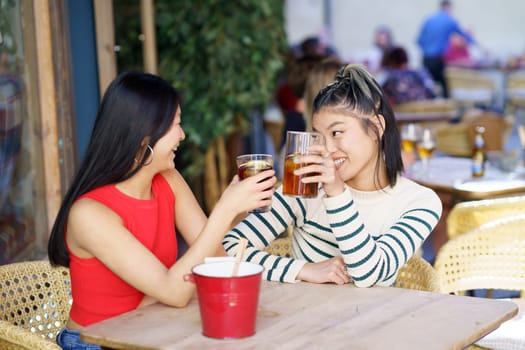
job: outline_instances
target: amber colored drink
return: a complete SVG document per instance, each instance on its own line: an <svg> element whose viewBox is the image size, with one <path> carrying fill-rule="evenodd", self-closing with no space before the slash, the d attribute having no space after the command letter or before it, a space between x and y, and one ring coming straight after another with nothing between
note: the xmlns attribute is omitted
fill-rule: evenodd
<svg viewBox="0 0 525 350"><path fill-rule="evenodd" d="M416 140L408 139L403 139L401 140L402 148L403 150L409 152L413 152L415 149Z"/></svg>
<svg viewBox="0 0 525 350"><path fill-rule="evenodd" d="M433 152L435 151L436 145L434 131L430 128L425 128L422 133L422 137L417 143L417 151L419 156L424 163L428 163L428 159L432 157Z"/></svg>
<svg viewBox="0 0 525 350"><path fill-rule="evenodd" d="M263 171L267 170L271 170L273 167L271 164L263 160L251 160L246 163L242 164L238 167L238 174L241 180L251 176L253 176Z"/></svg>
<svg viewBox="0 0 525 350"><path fill-rule="evenodd" d="M423 159L427 159L431 157L435 149L435 144L426 144L422 143L417 145L417 150L420 158Z"/></svg>
<svg viewBox="0 0 525 350"><path fill-rule="evenodd" d="M318 196L318 183L303 183L299 180L309 175L294 175L294 170L307 165L307 164L294 162L294 158L299 154L289 154L285 159L284 165L283 188L283 194L288 195L310 198Z"/></svg>
<svg viewBox="0 0 525 350"><path fill-rule="evenodd" d="M248 177L253 176L263 171L272 169L274 164L267 160L261 159L252 159L238 165L238 175L241 181L242 180ZM266 207L256 208L250 212L260 213L269 211L271 207L267 206Z"/></svg>
<svg viewBox="0 0 525 350"><path fill-rule="evenodd" d="M416 143L420 137L421 133L421 126L417 124L413 123L409 123L407 124L403 124L401 128L401 141L402 149L407 152L413 152L416 148Z"/></svg>

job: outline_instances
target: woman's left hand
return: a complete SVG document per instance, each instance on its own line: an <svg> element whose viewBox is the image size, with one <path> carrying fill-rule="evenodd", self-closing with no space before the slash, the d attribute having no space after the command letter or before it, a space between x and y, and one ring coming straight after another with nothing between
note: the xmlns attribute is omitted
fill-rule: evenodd
<svg viewBox="0 0 525 350"><path fill-rule="evenodd" d="M337 256L320 262L312 263L306 263L299 272L297 276L297 279L307 282L316 283L335 283L339 285L345 284L350 282L351 278L347 271L346 266L341 256Z"/></svg>
<svg viewBox="0 0 525 350"><path fill-rule="evenodd" d="M299 156L298 162L309 164L294 171L295 175L307 175L300 180L304 183L321 183L326 194L329 197L335 196L340 194L344 191L345 185L344 181L340 177L338 173L333 160L324 145L313 145L308 149L311 154Z"/></svg>

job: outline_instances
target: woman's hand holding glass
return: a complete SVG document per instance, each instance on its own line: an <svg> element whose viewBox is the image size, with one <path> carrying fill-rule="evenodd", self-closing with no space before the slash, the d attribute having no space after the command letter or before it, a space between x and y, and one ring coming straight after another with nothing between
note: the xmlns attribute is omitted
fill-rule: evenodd
<svg viewBox="0 0 525 350"><path fill-rule="evenodd" d="M277 179L275 176L275 171L271 169L246 178L240 182L238 175L236 175L221 196L220 202L228 206L236 213L242 213L250 211L260 207L271 206L274 189Z"/></svg>
<svg viewBox="0 0 525 350"><path fill-rule="evenodd" d="M310 164L294 171L295 175L306 175L300 180L304 183L320 183L328 197L339 195L344 191L345 184L338 173L335 164L325 146L326 145L313 145L308 148L308 155L298 156L298 162Z"/></svg>

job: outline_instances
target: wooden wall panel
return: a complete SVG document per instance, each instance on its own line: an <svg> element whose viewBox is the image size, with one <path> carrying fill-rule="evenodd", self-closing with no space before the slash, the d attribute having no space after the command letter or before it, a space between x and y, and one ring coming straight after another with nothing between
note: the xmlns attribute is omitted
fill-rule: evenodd
<svg viewBox="0 0 525 350"><path fill-rule="evenodd" d="M100 96L102 97L107 87L116 76L117 72L116 57L114 49L115 45L115 39L112 1L106 0L93 0L94 8L96 31L97 52L99 75L99 84Z"/></svg>
<svg viewBox="0 0 525 350"><path fill-rule="evenodd" d="M44 185L44 192L47 205L47 211L48 233L58 211L62 198L60 157L58 144L59 138L58 134L57 113L57 98L55 89L56 83L55 81L54 70L51 24L51 17L49 7L49 0L33 1L34 13L35 33L38 88L39 102L41 121L40 140L42 148L45 184Z"/></svg>

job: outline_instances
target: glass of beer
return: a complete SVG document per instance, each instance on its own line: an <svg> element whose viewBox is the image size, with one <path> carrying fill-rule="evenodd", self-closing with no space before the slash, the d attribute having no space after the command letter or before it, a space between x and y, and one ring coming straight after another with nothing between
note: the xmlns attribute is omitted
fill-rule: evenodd
<svg viewBox="0 0 525 350"><path fill-rule="evenodd" d="M420 158L423 164L424 168L427 168L430 157L431 158L436 147L435 132L432 128L426 128L422 130L422 135L420 139L417 143L417 151Z"/></svg>
<svg viewBox="0 0 525 350"><path fill-rule="evenodd" d="M240 155L236 157L238 175L241 181L246 178L257 174L263 171L273 169L273 159L272 155L266 154L246 154L244 155ZM257 208L249 212L260 213L266 212L270 210L270 205L269 206Z"/></svg>
<svg viewBox="0 0 525 350"><path fill-rule="evenodd" d="M407 152L414 152L416 148L416 144L421 134L421 129L420 125L413 123L409 123L407 124L403 124L401 128L401 139L402 149Z"/></svg>
<svg viewBox="0 0 525 350"><path fill-rule="evenodd" d="M299 156L308 154L308 149L311 145L324 143L324 139L321 134L313 132L302 132L288 131L287 133L285 147L283 151L285 154L284 166L283 185L283 194L286 195L308 198L312 198L318 196L318 183L305 183L301 182L302 178L313 175L312 174L298 175L293 174L295 170L308 165L307 163L301 163L299 160Z"/></svg>

